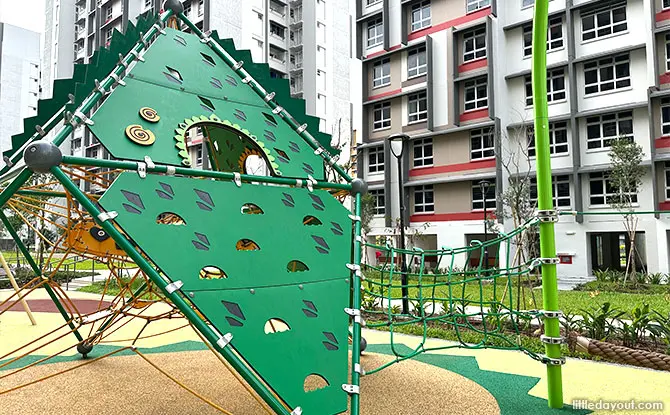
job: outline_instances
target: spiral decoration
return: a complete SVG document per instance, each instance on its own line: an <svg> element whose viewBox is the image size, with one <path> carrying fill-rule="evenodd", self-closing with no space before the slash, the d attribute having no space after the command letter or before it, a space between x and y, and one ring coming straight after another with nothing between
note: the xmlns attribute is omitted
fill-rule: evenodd
<svg viewBox="0 0 670 415"><path fill-rule="evenodd" d="M155 123L159 121L160 117L157 113L157 111L149 107L144 107L139 110L139 114L141 118L148 122Z"/></svg>
<svg viewBox="0 0 670 415"><path fill-rule="evenodd" d="M125 132L126 136L132 141L137 144L145 146L151 146L155 141L155 137L153 133L149 130L145 130L139 125L130 125L126 127Z"/></svg>

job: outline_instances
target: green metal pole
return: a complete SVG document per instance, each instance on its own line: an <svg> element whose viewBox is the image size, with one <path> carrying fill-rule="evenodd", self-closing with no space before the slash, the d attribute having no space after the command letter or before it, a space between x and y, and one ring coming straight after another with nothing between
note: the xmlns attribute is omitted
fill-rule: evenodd
<svg viewBox="0 0 670 415"><path fill-rule="evenodd" d="M354 265L358 267L352 274L353 303L351 307L355 310L361 310L361 272L360 268L361 258L361 222L360 218L361 210L361 194L357 193L355 197L355 203L354 214L355 218L354 227L354 256L353 254ZM351 374L352 385L360 386L360 380L362 368L360 364L361 326L360 320L354 319L352 338L352 376ZM351 395L351 415L358 415L360 410L360 396L358 392Z"/></svg>
<svg viewBox="0 0 670 415"><path fill-rule="evenodd" d="M63 156L63 163L81 166L90 166L106 168L130 170L137 170L138 162L97 159L69 156ZM188 168L174 167L174 173L177 174L190 177L205 177L226 180L234 180L236 176L235 173L206 170L200 170ZM294 186L298 184L296 180L300 180L302 186L307 186L307 180L303 179L293 179L268 176L257 176L244 174L240 174L239 177L242 182L255 182L288 185ZM313 188L345 190L351 190L351 184L347 183L332 183L325 181L317 181L313 183ZM169 167L161 164L154 167L147 167L147 172L154 173L166 173Z"/></svg>
<svg viewBox="0 0 670 415"><path fill-rule="evenodd" d="M554 210L553 205L548 115L546 47L548 24L548 6L549 0L536 0L534 14L532 52L533 59L532 68L532 84L535 115L535 127L538 203L538 210L543 211ZM542 277L543 307L545 311L558 311L558 291L556 269L556 264L543 262L542 267ZM552 408L561 408L563 403L561 364L547 363L548 393L548 405ZM554 222L546 221L539 224L541 258L554 259L556 255ZM545 318L545 335L549 338L560 338L560 327L558 318ZM561 359L560 344L545 344L546 356L553 359Z"/></svg>
<svg viewBox="0 0 670 415"><path fill-rule="evenodd" d="M167 288L168 284L165 280L144 257L135 248L113 224L111 219L98 223L107 233L147 275L179 309L184 315L210 343L231 365L259 395L278 415L291 415L287 409L234 352L230 346L222 347L217 343L221 338L209 325L202 320L194 310L179 294L179 290L168 292ZM51 172L82 206L96 219L101 212L95 205L70 179L58 166L51 167Z"/></svg>
<svg viewBox="0 0 670 415"><path fill-rule="evenodd" d="M4 213L0 208L0 219L6 228L10 235L14 240L28 263L33 270L36 276L43 277L41 270L32 257L30 253L21 240L17 233L8 220L8 219ZM43 284L44 287L60 313L73 331L74 334L80 343L84 339L78 331L73 323L70 314L65 309L49 284Z"/></svg>

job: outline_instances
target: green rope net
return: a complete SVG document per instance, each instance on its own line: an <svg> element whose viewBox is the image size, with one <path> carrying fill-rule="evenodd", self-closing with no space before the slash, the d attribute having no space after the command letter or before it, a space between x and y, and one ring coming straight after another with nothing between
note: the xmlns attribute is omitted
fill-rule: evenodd
<svg viewBox="0 0 670 415"><path fill-rule="evenodd" d="M484 241L473 241L470 246L455 249L425 250L416 248L404 251L388 245L365 244L367 249L382 252L377 265L363 264L362 269L365 279L362 286L363 298L362 307L365 312L367 327L390 331L391 349L396 359L366 373L375 373L397 362L412 358L422 353L459 347L474 349L486 348L523 351L535 360L542 361L544 357L523 347L520 334L536 329L531 323L541 324L541 312L537 310L541 300L541 291L533 292L532 287L540 285L539 260L519 261L515 248L523 233L537 227L539 221L536 217L508 234L501 234L495 239ZM419 345L408 354L405 347L398 347L394 340L394 334L398 332L420 334L422 338ZM458 342L446 346L427 347L427 338L434 337L438 329L451 331ZM407 267L407 282L409 309L407 315L402 312L403 273L398 264L400 255L405 255ZM511 264L503 267L497 266L487 267L484 261L486 248L497 264ZM504 252L507 258L496 258L496 252ZM466 263L464 268L457 267L456 263Z"/></svg>

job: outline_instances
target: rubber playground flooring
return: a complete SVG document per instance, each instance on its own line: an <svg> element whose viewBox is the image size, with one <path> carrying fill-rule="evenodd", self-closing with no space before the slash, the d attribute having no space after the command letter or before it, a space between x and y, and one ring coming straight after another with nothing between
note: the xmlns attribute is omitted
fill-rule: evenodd
<svg viewBox="0 0 670 415"><path fill-rule="evenodd" d="M509 351L450 349L443 351L423 354L412 360L398 363L376 374L363 377L361 389L362 414L487 414L520 415L612 413L606 410L593 412L572 409L569 404L576 399L619 401L665 401L665 411L619 411L615 414L670 414L670 373L573 359L564 366L563 378L565 409L549 410L546 403L545 367L521 353ZM178 386L133 352L127 350L44 381L0 396L0 415L117 413L140 414L214 414L221 413ZM251 415L267 413L204 345L189 327L168 334L139 340L137 349L164 371L234 415ZM0 357L22 343L63 324L60 315L50 312L35 312L38 326L31 326L24 312L15 309L0 316ZM50 362L3 379L3 375L21 366L11 365L0 373L0 391L83 363L73 349ZM369 346L362 362L364 368L372 369L393 358L388 333L364 330ZM95 358L130 343L121 341L135 336L141 325L129 324L114 334L115 343L97 346L88 358ZM415 347L420 339L414 336L394 335L395 350L404 353ZM182 326L185 322L173 319L151 324L144 333L149 335ZM73 339L64 339L23 360L24 365L73 343ZM454 344L440 340L429 340L426 348ZM75 293L73 297L84 299L100 299L89 294ZM39 299L43 296L37 292L30 299Z"/></svg>

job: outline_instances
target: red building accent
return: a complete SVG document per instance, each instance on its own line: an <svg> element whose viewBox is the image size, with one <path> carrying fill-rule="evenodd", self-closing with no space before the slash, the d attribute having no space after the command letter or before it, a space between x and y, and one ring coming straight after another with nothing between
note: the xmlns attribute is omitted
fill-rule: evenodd
<svg viewBox="0 0 670 415"><path fill-rule="evenodd" d="M666 84L670 83L670 72L665 72L667 73L662 74L659 76L659 80L660 84Z"/></svg>
<svg viewBox="0 0 670 415"><path fill-rule="evenodd" d="M477 60L469 62L459 65L458 70L459 73L471 71L477 69L484 67L486 67L488 63L487 58L482 58Z"/></svg>
<svg viewBox="0 0 670 415"><path fill-rule="evenodd" d="M454 26L459 25L473 21L491 14L491 6L449 21L414 32L408 35L408 40L414 40L430 34L445 30ZM382 50L365 56L365 59L367 59L387 53L397 49L401 47L401 44L390 47L388 50Z"/></svg>
<svg viewBox="0 0 670 415"><path fill-rule="evenodd" d="M489 168L494 168L496 165L496 159L487 159L489 160L475 161L470 161L472 162L441 166L418 168L413 169L409 171L409 176L412 177L426 175L455 172Z"/></svg>
<svg viewBox="0 0 670 415"><path fill-rule="evenodd" d="M476 110L465 112L460 115L460 121L462 122L474 120L479 119L488 118L489 116L489 112L488 108L484 108L486 109Z"/></svg>
<svg viewBox="0 0 670 415"><path fill-rule="evenodd" d="M670 19L670 9L659 12L659 13L656 14L655 18L656 22L658 22Z"/></svg>
<svg viewBox="0 0 670 415"><path fill-rule="evenodd" d="M368 101L370 101L401 93L403 89L398 89L394 90L374 95L368 97Z"/></svg>
<svg viewBox="0 0 670 415"><path fill-rule="evenodd" d="M655 148L666 148L670 147L670 137L666 136L658 138L655 141Z"/></svg>
<svg viewBox="0 0 670 415"><path fill-rule="evenodd" d="M479 220L483 221L484 217L483 211L476 211L472 212L447 213L441 214L416 214L410 216L410 222L429 222L452 221L475 220ZM487 212L487 216L490 218L495 218L495 214Z"/></svg>
<svg viewBox="0 0 670 415"><path fill-rule="evenodd" d="M477 11L442 23L435 26L433 26L414 32L408 35L408 40L413 40L437 32L450 28L457 25L461 25L478 19L487 16L491 14L491 7L488 7Z"/></svg>
<svg viewBox="0 0 670 415"><path fill-rule="evenodd" d="M670 201L666 201L664 202L660 202L659 205L659 210L664 211L670 211Z"/></svg>

